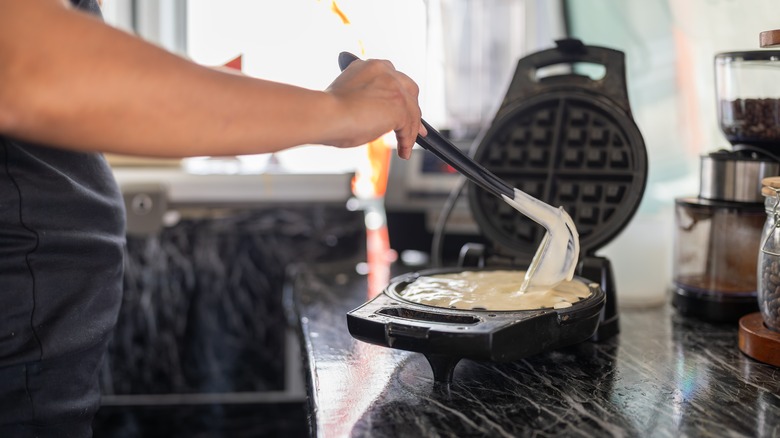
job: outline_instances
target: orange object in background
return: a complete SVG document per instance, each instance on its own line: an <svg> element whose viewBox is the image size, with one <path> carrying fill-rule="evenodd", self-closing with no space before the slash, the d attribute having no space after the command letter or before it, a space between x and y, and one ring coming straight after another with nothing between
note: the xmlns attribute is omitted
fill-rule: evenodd
<svg viewBox="0 0 780 438"><path fill-rule="evenodd" d="M389 170L391 155L391 150L387 145L381 136L380 138L371 142L367 146L367 150L371 171L370 179L374 190L374 195L379 197L384 196L386 192Z"/></svg>
<svg viewBox="0 0 780 438"><path fill-rule="evenodd" d="M371 299L382 293L385 287L389 284L390 278L390 267L395 258L395 252L390 247L388 229L386 225L376 229L366 229L367 249L367 262L369 269L367 281L368 285L367 298Z"/></svg>
<svg viewBox="0 0 780 438"><path fill-rule="evenodd" d="M390 266L396 258L396 253L390 248L389 237L384 208L382 199L386 192L392 150L381 137L367 144L368 167L364 170L359 170L352 181L352 192L359 199L366 201L364 208L366 223L366 243L368 274L368 299L372 298L380 294L390 281ZM330 9L340 20L343 25L350 26L351 22L345 13L341 9L335 0L330 0ZM356 40L360 48L360 54L365 56L365 48L361 39Z"/></svg>
<svg viewBox="0 0 780 438"><path fill-rule="evenodd" d="M244 55L240 55L235 58L229 61L222 66L224 67L240 71L242 71L242 56Z"/></svg>
<svg viewBox="0 0 780 438"><path fill-rule="evenodd" d="M330 7L331 11L335 13L341 20L343 24L348 25L350 24L350 21L346 15L340 8L337 4L335 0L332 0L331 3Z"/></svg>
<svg viewBox="0 0 780 438"><path fill-rule="evenodd" d="M380 294L390 281L390 266L397 256L390 246L388 230L383 205L381 203L373 208L368 207L366 211L367 219L366 234L367 244L367 263L369 267L368 278L368 299L372 298ZM354 178L364 178L369 179L373 198L383 198L386 192L392 150L387 145L383 139L379 138L367 145L367 151L370 173L366 175L358 175ZM381 215L381 224L374 224L372 220L368 219L368 214Z"/></svg>

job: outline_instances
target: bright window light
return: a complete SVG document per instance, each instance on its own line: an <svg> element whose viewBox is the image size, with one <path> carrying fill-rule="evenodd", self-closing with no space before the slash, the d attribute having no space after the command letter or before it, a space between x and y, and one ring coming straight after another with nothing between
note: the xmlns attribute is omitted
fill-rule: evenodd
<svg viewBox="0 0 780 438"><path fill-rule="evenodd" d="M339 73L337 60L339 52L350 51L364 58L383 58L391 60L397 68L413 78L425 93L426 64L426 10L423 0L392 1L366 0L292 0L279 1L222 0L218 1L192 1L187 3L187 51L190 58L203 65L221 65L238 56L242 56L244 73L251 76L320 90L326 88ZM351 172L367 160L364 148L341 150L329 147L311 145L280 152L274 157L284 172ZM270 159L266 156L239 157L256 168ZM393 136L385 136L391 146L395 141ZM421 96L423 103L437 98Z"/></svg>

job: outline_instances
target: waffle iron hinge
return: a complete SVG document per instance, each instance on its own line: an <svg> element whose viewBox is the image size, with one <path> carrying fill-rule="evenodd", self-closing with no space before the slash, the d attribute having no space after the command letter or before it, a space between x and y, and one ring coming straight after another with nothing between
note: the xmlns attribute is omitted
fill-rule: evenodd
<svg viewBox="0 0 780 438"><path fill-rule="evenodd" d="M600 313L598 329L591 339L592 341L599 342L611 338L619 333L619 319L617 310L615 282L611 263L607 258L593 255L587 255L580 259L577 270L577 275L599 284L602 290L605 294L605 304Z"/></svg>

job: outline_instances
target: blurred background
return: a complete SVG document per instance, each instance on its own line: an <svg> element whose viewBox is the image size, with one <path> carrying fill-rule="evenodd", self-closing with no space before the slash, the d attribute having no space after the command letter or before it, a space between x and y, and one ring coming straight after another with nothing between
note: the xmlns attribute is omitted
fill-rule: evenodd
<svg viewBox="0 0 780 438"><path fill-rule="evenodd" d="M339 52L347 50L364 57L388 59L419 83L424 117L437 129L448 131L454 140L467 144L491 120L512 75L516 61L525 54L552 46L555 39L570 36L582 39L586 44L610 47L626 52L628 89L633 115L644 137L650 159L648 187L637 217L616 241L604 250L607 255L641 253L647 264L617 266L619 282L635 284L626 302L658 301L662 283L669 278L673 197L696 193L699 155L728 146L717 126L713 58L717 52L757 49L759 31L777 27L776 3L770 0L753 0L748 6L736 0L591 0L587 1L505 0L408 0L400 1L318 0L289 0L285 2L153 0L105 0L103 13L106 21L204 65L221 65L241 56L245 74L323 90L339 72L336 59ZM364 150L337 150L315 145L277 153L273 163L290 172L344 172L366 165ZM239 157L244 169L263 170L270 156ZM611 257L618 265L626 257Z"/></svg>
<svg viewBox="0 0 780 438"><path fill-rule="evenodd" d="M291 0L279 1L223 0L104 0L103 17L111 25L134 34L203 65L216 66L239 63L244 74L321 90L339 74L337 55L346 49L364 58L386 58L420 84L420 101L425 119L466 150L492 120L519 59L528 53L552 47L556 38L575 37L587 44L617 49L626 53L628 94L634 118L644 138L649 158L649 181L637 215L623 232L599 253L613 260L621 306L656 306L665 302L671 279L674 198L698 193L699 156L729 146L717 126L713 58L719 52L758 49L758 32L780 27L777 0L482 0ZM127 420L125 407L142 405L153 411L155 405L180 403L184 399L122 399L121 394L214 393L234 395L203 399L208 403L281 403L288 407L268 415L277 419L288 414L291 423L305 422L301 359L290 352L297 348L285 334L266 337L265 351L249 358L262 361L285 358L266 372L251 374L228 385L165 386L154 387L154 373L146 375L147 387L133 386L130 371L125 378L116 364L127 358L128 352L114 347L113 374L107 371L108 405L116 408L96 431L97 436L133 436L133 432L122 432L116 424L132 424L131 431L145 430L137 420ZM308 145L275 154L218 159L203 157L185 160L180 167L192 174L217 174L229 194L251 189L242 175L318 176L370 171L365 147L345 151L319 145ZM284 218L269 222L265 213L214 222L214 213L185 229L165 228L169 234L129 241L131 269L141 279L147 278L157 256L174 265L181 242L196 242L193 236L239 229L251 236L276 236L279 224L291 225L291 236L305 229L333 249L333 235L340 242L350 241L348 226L325 232L305 220L308 213L290 210ZM434 180L425 209L438 210L457 181L456 177ZM119 158L115 163L122 187L157 178L157 165L134 167L133 178L123 177ZM240 246L240 237L214 258L258 259L251 250ZM302 243L291 237L289 241L270 238L254 242L278 252ZM301 260L304 250L319 257L319 246L288 252L274 268L284 272L286 260ZM280 303L265 304L268 321L283 320ZM267 293L281 295L282 279L269 274ZM466 235L473 231L468 218L456 219L453 226ZM405 184L391 177L386 208L392 215L392 184ZM196 266L181 270L185 285ZM302 433L306 427L299 424L284 430ZM173 367L158 376L161 381L173 379L168 373ZM429 232L437 220L435 216L425 223ZM343 207L341 192L331 200ZM168 225L187 223L167 217ZM423 173L401 178L408 183ZM207 253L211 243L198 240ZM271 396L247 396L267 391ZM392 135L383 140L392 147Z"/></svg>

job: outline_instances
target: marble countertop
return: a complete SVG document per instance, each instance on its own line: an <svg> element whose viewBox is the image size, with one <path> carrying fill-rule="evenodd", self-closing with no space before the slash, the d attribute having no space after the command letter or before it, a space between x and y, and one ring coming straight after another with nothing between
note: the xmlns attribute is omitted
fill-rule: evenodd
<svg viewBox="0 0 780 438"><path fill-rule="evenodd" d="M736 325L714 325L678 316L669 305L644 309L619 308L621 334L600 343L587 342L505 365L462 360L455 370L453 383L448 390L434 385L431 370L423 355L371 345L353 339L348 332L345 314L366 301L367 278L356 274L354 262L299 266L292 273L293 282L287 292L294 317L299 321L305 351L313 436L329 437L344 436L396 437L401 436L550 436L745 436L780 437L780 369L749 359L738 350Z"/></svg>

